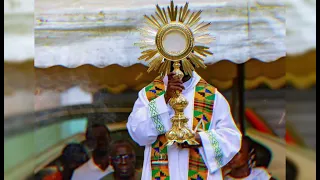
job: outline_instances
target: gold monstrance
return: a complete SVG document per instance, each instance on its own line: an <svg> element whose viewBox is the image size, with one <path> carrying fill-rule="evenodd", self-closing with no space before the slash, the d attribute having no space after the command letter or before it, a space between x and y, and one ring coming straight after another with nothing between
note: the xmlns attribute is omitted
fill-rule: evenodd
<svg viewBox="0 0 320 180"><path fill-rule="evenodd" d="M157 70L163 77L170 72L171 62L173 62L173 65L175 74L174 78L183 79L184 74L192 76L192 71L194 70L194 66L205 68L204 60L201 58L212 54L208 49L208 47L194 44L206 44L210 43L215 39L207 33L210 23L200 22L200 15L202 11L194 12L190 13L187 2L183 7L178 8L171 0L170 6L167 7L167 12L164 7L161 9L157 4L155 15L148 16L144 15L146 19L146 25L139 30L143 38L141 42L134 44L139 46L143 51L139 59L140 60L150 61L148 71ZM172 128L165 135L167 139L167 145L171 145L175 142L178 143L182 143L186 142L191 145L198 145L193 131L189 129L187 125L188 119L184 114L184 110L188 104L188 102L178 90L175 97L172 97L169 101L169 105L175 110L175 115L171 118ZM180 69L181 64L184 72L183 73Z"/></svg>

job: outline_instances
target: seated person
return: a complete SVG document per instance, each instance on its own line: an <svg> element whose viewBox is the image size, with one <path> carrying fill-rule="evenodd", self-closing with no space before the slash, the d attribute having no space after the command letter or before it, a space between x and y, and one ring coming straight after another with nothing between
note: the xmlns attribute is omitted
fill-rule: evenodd
<svg viewBox="0 0 320 180"><path fill-rule="evenodd" d="M84 164L75 170L72 177L72 180L98 180L107 175L113 172L113 168L112 167L109 163L109 144L111 140L111 138L109 130L104 124L99 123L97 124L90 125L87 129L86 134L86 140L92 144L93 151L91 152L92 156L87 163Z"/></svg>
<svg viewBox="0 0 320 180"><path fill-rule="evenodd" d="M119 140L112 143L110 153L110 158L111 164L114 168L114 172L113 173L108 175L101 179L102 180L140 180L141 178L141 173L138 173L135 169L136 161L136 157L135 152L132 145L127 141L123 140Z"/></svg>
<svg viewBox="0 0 320 180"><path fill-rule="evenodd" d="M225 177L224 180L235 180L239 179L246 180L274 180L265 168L261 167L252 167L252 160L251 156L253 151L252 140L248 136L244 136L242 140L241 148L239 152L234 157L224 168L225 172L229 167L230 171L231 172L227 172Z"/></svg>
<svg viewBox="0 0 320 180"><path fill-rule="evenodd" d="M84 146L80 144L76 143L70 143L63 149L62 154L61 160L62 162L62 171L59 171L53 174L47 176L42 180L70 180L74 170L79 167L83 164L88 161L89 157Z"/></svg>

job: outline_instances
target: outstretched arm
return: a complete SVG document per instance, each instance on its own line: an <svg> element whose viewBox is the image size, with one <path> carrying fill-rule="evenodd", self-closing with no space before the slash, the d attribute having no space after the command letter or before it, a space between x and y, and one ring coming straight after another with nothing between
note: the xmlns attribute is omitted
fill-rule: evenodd
<svg viewBox="0 0 320 180"><path fill-rule="evenodd" d="M202 132L199 133L201 140L204 153L208 168L211 174L212 173L219 169L228 163L235 155L240 150L241 144L241 134L233 120L228 102L227 101L220 92L216 92L216 101L215 99L213 114L210 127L208 131Z"/></svg>
<svg viewBox="0 0 320 180"><path fill-rule="evenodd" d="M141 146L150 145L156 141L158 135L164 134L169 128L169 124L170 120L168 111L168 107L165 101L164 95L162 95L153 100L149 102L146 96L145 89L143 89L139 92L139 96L128 119L127 126L128 131L132 139Z"/></svg>

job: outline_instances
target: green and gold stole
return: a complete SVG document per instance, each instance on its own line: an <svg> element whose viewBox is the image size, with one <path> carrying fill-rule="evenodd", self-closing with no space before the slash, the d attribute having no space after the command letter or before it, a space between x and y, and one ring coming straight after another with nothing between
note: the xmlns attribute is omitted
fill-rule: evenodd
<svg viewBox="0 0 320 180"><path fill-rule="evenodd" d="M164 136L165 131L164 127L160 119L154 99L161 95L165 93L165 86L161 78L159 76L151 83L145 88L146 96L150 103L149 107L153 122L154 122L157 130L163 135L159 135L157 139L152 145L151 159L152 179L157 180L170 180L167 151L167 147L162 145L166 142L165 134ZM208 130L210 125L215 97L215 88L202 79L197 83L195 90L194 103L193 130L201 120L204 125L206 131ZM198 148L191 148L189 154L189 163L188 180L206 180L208 172L207 168L199 152Z"/></svg>

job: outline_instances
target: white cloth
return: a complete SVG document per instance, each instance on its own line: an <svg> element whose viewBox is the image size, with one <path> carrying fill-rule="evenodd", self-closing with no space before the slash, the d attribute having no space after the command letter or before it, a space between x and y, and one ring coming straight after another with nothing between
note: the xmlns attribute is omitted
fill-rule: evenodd
<svg viewBox="0 0 320 180"><path fill-rule="evenodd" d="M244 178L235 178L228 176L225 177L225 180L270 180L271 176L267 171L265 168L254 168L253 170L252 168L250 175Z"/></svg>
<svg viewBox="0 0 320 180"><path fill-rule="evenodd" d="M90 160L75 170L71 179L74 180L99 180L103 177L113 172L115 170L113 170L112 166L109 165L104 171L102 170L97 166L95 164L92 157L91 159L90 159Z"/></svg>
<svg viewBox="0 0 320 180"><path fill-rule="evenodd" d="M203 132L199 133L204 147L200 147L200 152L208 168L208 180L216 179L217 180L222 179L222 174L220 168L229 162L240 149L241 139L241 134L234 122L232 117L228 103L221 93L216 91L213 113L211 123L208 132ZM149 102L146 96L145 89L142 89L139 93L139 97L134 106L133 110L128 119L127 128L133 140L142 146L145 146L143 170L142 180L150 180L152 176L151 173L151 144L156 141L158 135L163 134L171 128L170 118L174 115L173 109L168 105L166 103L163 95ZM180 149L175 145L173 145L168 148L168 157L169 163L170 179L175 180L184 180L188 179L188 169L189 149ZM188 124L189 128L192 128L194 97L196 84L200 81L200 77L197 73L193 72L193 76L189 82L184 83L185 89L182 93L189 103L184 112L187 118L189 118ZM210 140L210 136L215 138L217 140L222 151L222 164L217 164L215 149ZM154 117L158 116L163 126L154 123ZM157 111L157 113L150 112L151 105L153 108L155 104ZM165 86L167 83L167 76L163 79ZM164 127L163 129L156 127Z"/></svg>

